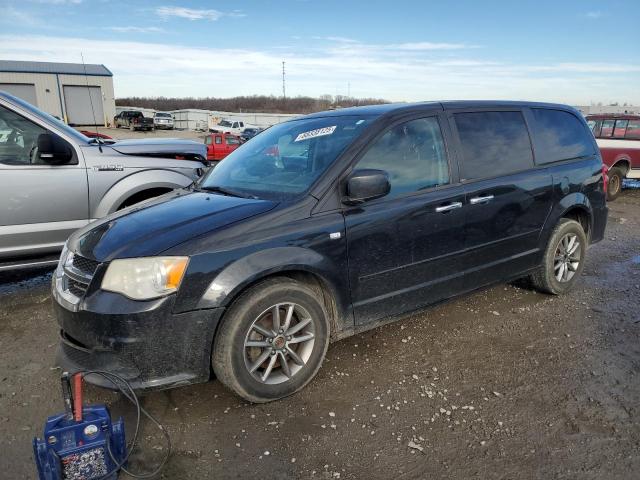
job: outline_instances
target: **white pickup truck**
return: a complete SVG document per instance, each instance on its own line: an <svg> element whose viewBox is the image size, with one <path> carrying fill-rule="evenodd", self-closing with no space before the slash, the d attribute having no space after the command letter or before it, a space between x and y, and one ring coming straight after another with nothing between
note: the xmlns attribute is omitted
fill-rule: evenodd
<svg viewBox="0 0 640 480"><path fill-rule="evenodd" d="M213 124L209 126L210 132L215 133L229 133L233 134L238 135L242 134L245 129L251 127L256 127L254 125L246 124L242 121L229 119L221 119L217 124Z"/></svg>

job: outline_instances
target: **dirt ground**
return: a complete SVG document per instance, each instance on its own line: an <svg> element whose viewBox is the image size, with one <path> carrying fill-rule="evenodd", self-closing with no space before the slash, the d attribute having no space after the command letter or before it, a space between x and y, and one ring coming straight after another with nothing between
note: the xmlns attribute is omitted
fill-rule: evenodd
<svg viewBox="0 0 640 480"><path fill-rule="evenodd" d="M626 191L612 204L605 240L589 249L584 274L576 289L564 297L550 297L519 286L499 285L410 316L398 322L333 344L318 377L302 392L284 400L264 405L249 405L215 382L146 395L144 405L166 425L173 441L173 454L161 477L173 479L231 478L450 479L640 479L640 189ZM51 313L48 272L1 276L0 281L0 470L0 478L35 478L30 439L40 433L46 417L63 409L59 393L59 371L53 367L58 330ZM145 461L136 455L131 468L147 468L166 451L156 430L148 426L143 437ZM116 394L89 387L89 401L107 401L115 415L124 414L131 428L133 409Z"/></svg>

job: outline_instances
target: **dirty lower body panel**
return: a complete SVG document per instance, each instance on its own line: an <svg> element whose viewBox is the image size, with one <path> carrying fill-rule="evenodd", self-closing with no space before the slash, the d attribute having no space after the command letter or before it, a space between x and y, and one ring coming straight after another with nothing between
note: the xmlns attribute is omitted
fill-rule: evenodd
<svg viewBox="0 0 640 480"><path fill-rule="evenodd" d="M172 313L173 298L166 298L156 304L153 310L139 312L110 314L98 313L86 310L71 312L54 301L54 309L60 328L60 342L57 353L57 362L63 369L72 372L83 370L102 370L118 374L130 382L134 389L153 390L206 381L210 378L210 359L213 336L218 322L223 312L221 308L194 311L176 314ZM107 388L115 388L111 383L99 376L89 376L88 381Z"/></svg>

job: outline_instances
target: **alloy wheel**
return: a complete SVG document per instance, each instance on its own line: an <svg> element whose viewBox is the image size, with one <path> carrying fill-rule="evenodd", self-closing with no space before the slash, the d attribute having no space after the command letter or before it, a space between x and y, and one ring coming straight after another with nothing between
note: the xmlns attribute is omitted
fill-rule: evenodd
<svg viewBox="0 0 640 480"><path fill-rule="evenodd" d="M251 375L261 383L270 384L279 384L287 381L297 374L306 364L311 356L315 342L315 328L313 320L305 308L295 303L279 303L262 312L253 322L246 335L244 345L244 355L245 365Z"/></svg>
<svg viewBox="0 0 640 480"><path fill-rule="evenodd" d="M581 256L581 245L577 235L573 233L568 233L562 237L557 247L554 258L554 276L558 282L567 282L572 279L580 264Z"/></svg>

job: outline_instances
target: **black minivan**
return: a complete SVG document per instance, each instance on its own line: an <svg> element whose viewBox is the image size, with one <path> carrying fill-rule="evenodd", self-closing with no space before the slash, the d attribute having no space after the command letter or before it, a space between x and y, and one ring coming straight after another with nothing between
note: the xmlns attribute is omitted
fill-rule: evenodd
<svg viewBox="0 0 640 480"><path fill-rule="evenodd" d="M604 175L598 147L583 117L571 107L556 104L466 101L372 106L319 113L278 124L243 145L192 186L128 208L87 226L70 237L53 278L54 306L62 330L58 361L68 371L99 369L121 374L137 389L168 388L210 379L214 375L244 399L259 403L281 398L303 388L317 374L330 341L365 330L405 313L492 284L528 276L535 288L554 295L568 291L581 275L588 245L603 239L607 216Z"/></svg>

